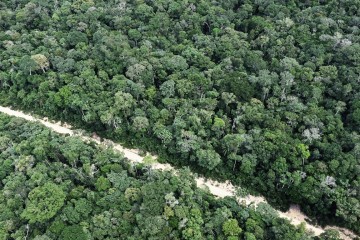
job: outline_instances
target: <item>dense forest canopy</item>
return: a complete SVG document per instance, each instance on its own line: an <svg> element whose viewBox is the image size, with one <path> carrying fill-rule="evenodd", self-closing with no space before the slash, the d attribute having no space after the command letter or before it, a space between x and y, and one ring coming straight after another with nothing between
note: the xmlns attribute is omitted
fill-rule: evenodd
<svg viewBox="0 0 360 240"><path fill-rule="evenodd" d="M221 1L201 0L135 0L111 0L107 1L83 0L70 1L56 0L5 0L0 2L0 102L90 128L109 137L161 153L173 164L191 166L204 173L230 180L256 190L265 195L275 204L285 207L290 203L298 203L306 213L322 221L345 226L360 233L360 17L360 0L289 1L273 0L225 0Z"/></svg>
<svg viewBox="0 0 360 240"><path fill-rule="evenodd" d="M135 165L125 160L111 149L104 146L96 147L93 143L87 144L77 137L62 137L39 125L15 118L0 115L0 239L73 240L100 239L125 239L129 240L148 239L187 239L191 240L214 239L225 239L229 240L244 239L250 240L259 239L305 239L327 239L331 236L337 238L336 233L328 231L315 238L305 231L304 226L295 227L286 220L280 219L275 211L266 204L260 205L256 208L239 205L233 198L217 199L206 191L197 188L194 179L187 169L179 171L177 176L171 172L156 171L143 164Z"/></svg>

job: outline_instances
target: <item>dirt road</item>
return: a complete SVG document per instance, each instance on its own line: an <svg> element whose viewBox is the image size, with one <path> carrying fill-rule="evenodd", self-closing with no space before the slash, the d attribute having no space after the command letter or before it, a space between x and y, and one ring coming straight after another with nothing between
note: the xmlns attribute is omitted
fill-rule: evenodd
<svg viewBox="0 0 360 240"><path fill-rule="evenodd" d="M29 121L37 121L56 132L62 134L68 134L72 136L75 135L80 137L85 141L93 141L99 144L106 144L111 145L116 150L123 153L126 158L134 162L142 162L144 158L138 154L138 150L134 149L128 149L109 140L103 140L102 142L97 138L93 138L79 134L75 131L71 129L71 125L66 124L62 124L59 122L51 122L46 118L42 119L38 119L28 114L5 107L0 106L0 112L7 114L7 115L19 117ZM331 226L324 228L318 227L305 222L306 216L302 213L297 205L292 205L290 209L286 212L277 211L280 217L287 219L294 225L298 225L304 222L307 229L313 232L317 236L324 232L324 230L328 228L336 229L340 231L342 239L346 240L355 238L357 236L349 230ZM203 179L205 178L196 178L196 180L198 187L207 188L214 195L218 197L235 196L235 187L229 182L221 183L216 181ZM262 197L248 195L244 197L237 197L238 201L247 205L252 204L256 205L260 203L266 203L266 200ZM151 165L156 169L167 170L174 170L174 168L168 164L155 163ZM151 156L155 159L156 159L156 156Z"/></svg>

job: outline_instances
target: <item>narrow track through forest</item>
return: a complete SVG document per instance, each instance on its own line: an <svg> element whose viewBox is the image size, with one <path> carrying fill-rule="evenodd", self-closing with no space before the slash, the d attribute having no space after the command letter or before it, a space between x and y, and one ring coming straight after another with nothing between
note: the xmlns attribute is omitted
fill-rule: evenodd
<svg viewBox="0 0 360 240"><path fill-rule="evenodd" d="M110 140L106 139L100 140L99 138L86 136L78 131L72 129L71 125L64 123L50 121L46 118L40 119L24 113L20 111L13 110L10 108L0 106L0 112L4 113L8 115L18 117L30 121L37 121L56 132L62 134L66 134L79 137L85 141L93 141L99 144L105 144L110 145L113 149L122 153L131 162L139 163L143 161L144 157L140 156L138 149L128 149ZM300 210L299 206L295 205L291 205L290 209L286 212L277 211L280 217L287 219L294 225L298 225L304 222L307 229L313 232L316 237L328 229L335 229L339 231L342 239L346 240L355 238L356 236L353 232L347 229L331 226L327 226L323 228L319 226L313 225L305 221L307 218ZM236 188L229 182L221 183L217 181L205 179L201 177L196 177L197 187L207 188L211 194L221 198L229 196L235 196ZM249 205L254 204L255 206L261 203L267 203L267 201L262 197L250 195L243 197L236 196L239 203ZM160 170L170 171L172 170L176 171L171 165L154 162L152 164L152 168ZM158 157L156 156L147 155L155 159Z"/></svg>

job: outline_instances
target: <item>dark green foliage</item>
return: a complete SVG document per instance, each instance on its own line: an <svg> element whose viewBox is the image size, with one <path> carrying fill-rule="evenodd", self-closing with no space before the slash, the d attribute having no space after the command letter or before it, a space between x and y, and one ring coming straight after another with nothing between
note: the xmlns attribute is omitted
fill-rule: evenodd
<svg viewBox="0 0 360 240"><path fill-rule="evenodd" d="M60 239L69 240L84 240L88 239L81 226L75 225L73 226L68 226L64 228L61 234Z"/></svg>
<svg viewBox="0 0 360 240"><path fill-rule="evenodd" d="M360 66L360 4L358 0L300 1L233 1L188 0L168 1L135 1L73 0L44 1L34 0L14 1L6 0L0 2L0 104L17 107L59 120L65 120L76 126L88 128L112 139L154 151L175 165L188 166L209 176L232 180L262 193L274 204L286 208L291 203L300 204L304 212L324 223L346 226L360 233L360 136L360 86L359 82ZM81 155L77 151L80 145L70 149L60 147L51 158L66 154L66 162L72 166L90 169L88 159L92 152L82 148ZM109 192L112 187L100 177L95 188ZM9 173L9 161L0 164L0 177ZM43 159L49 149L37 148L38 159ZM108 173L118 167L110 164L100 169ZM30 152L26 152L21 160L27 162ZM241 141L235 145L228 135ZM162 229L162 221L157 221L157 229Z"/></svg>

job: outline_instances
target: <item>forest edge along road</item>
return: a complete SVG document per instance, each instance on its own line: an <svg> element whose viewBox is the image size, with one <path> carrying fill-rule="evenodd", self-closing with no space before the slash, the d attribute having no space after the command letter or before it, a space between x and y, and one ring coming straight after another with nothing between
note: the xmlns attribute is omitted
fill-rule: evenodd
<svg viewBox="0 0 360 240"><path fill-rule="evenodd" d="M125 157L131 161L139 163L145 158L139 155L138 150L125 148L119 144L115 143L110 140L104 139L102 143L99 137L93 133L91 137L85 136L82 134L76 134L74 130L71 130L71 125L65 123L61 124L60 122L51 122L46 118L40 119L24 113L20 111L13 110L10 108L0 106L0 112L4 113L11 116L22 118L29 121L38 122L58 133L63 134L68 134L71 136L77 136L86 141L93 141L99 144L107 144L111 145L113 149L124 154ZM315 226L310 224L305 221L307 217L302 213L297 205L292 205L288 211L286 212L277 211L280 217L287 219L294 225L298 225L304 222L307 229L313 232L316 237L329 228L338 230L342 239L352 239L356 237L354 233L347 229L330 226L323 228L319 226ZM196 178L197 186L208 188L210 193L218 197L235 196L235 187L229 182L221 183L219 182L198 177ZM238 202L248 205L252 204L257 205L260 203L267 203L263 197L248 195L244 197L237 197ZM170 164L153 163L152 166L154 169L165 170L175 170ZM150 156L155 159L157 156Z"/></svg>
<svg viewBox="0 0 360 240"><path fill-rule="evenodd" d="M65 123L61 124L60 122L50 122L47 118L39 119L19 111L13 110L10 108L0 106L0 112L4 113L11 116L22 118L29 121L38 122L58 133L63 134L68 134L71 136L78 136L85 141L93 141L99 144L110 144L114 150L122 152L126 158L133 162L142 162L144 158L138 154L138 150L134 149L128 149L118 144L106 139L102 143L99 138L93 132L92 137L88 137L81 134L75 134L75 130L71 130L71 125ZM313 232L316 237L329 228L339 230L341 238L346 240L355 238L356 236L354 233L347 229L330 226L323 228L319 226L315 226L310 224L305 221L307 217L302 213L297 205L292 205L288 211L286 212L277 211L280 217L287 219L294 225L298 225L304 222L307 229ZM210 193L218 197L235 196L235 187L229 182L222 183L211 180L207 180L199 176L196 180L198 187L207 187ZM267 203L265 199L261 197L250 195L243 197L237 197L238 203L244 203L247 205L254 204L255 206L261 203ZM154 169L165 170L175 170L172 166L168 164L155 163L151 165ZM156 155L151 157L156 158Z"/></svg>
<svg viewBox="0 0 360 240"><path fill-rule="evenodd" d="M71 129L71 125L65 123L61 124L60 122L51 122L46 118L40 119L24 113L20 111L13 110L10 108L0 106L0 112L4 113L8 115L18 117L30 121L38 122L58 133L63 134L68 134L71 136L77 136L86 141L93 141L99 144L109 144L115 150L123 153L126 158L133 162L140 163L145 158L139 155L138 150L125 148L119 144L115 143L110 140L103 139L103 143L98 136L94 133L89 137L82 134L76 134L74 130ZM306 217L300 210L299 206L293 204L287 212L283 212L276 210L280 217L287 219L294 225L298 225L304 222L307 229L313 232L316 237L329 228L339 230L341 238L346 240L355 238L356 236L354 233L347 229L330 226L323 228L319 226L315 226L310 224L305 221ZM196 178L197 186L208 188L210 193L218 197L235 196L235 187L229 182L221 183L219 182L198 177ZM261 203L267 203L263 197L248 195L244 197L237 197L238 202L248 205L253 204L256 206ZM154 169L165 170L175 170L170 164L153 163L152 166ZM156 156L150 156L155 159L156 159Z"/></svg>

